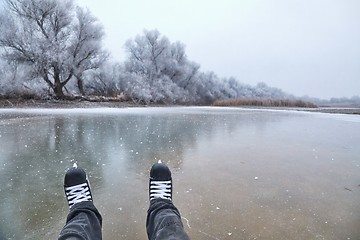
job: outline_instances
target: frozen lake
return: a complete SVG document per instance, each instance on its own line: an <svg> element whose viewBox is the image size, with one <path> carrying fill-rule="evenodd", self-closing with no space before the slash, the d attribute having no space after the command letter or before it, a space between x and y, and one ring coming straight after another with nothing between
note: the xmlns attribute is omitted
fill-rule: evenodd
<svg viewBox="0 0 360 240"><path fill-rule="evenodd" d="M83 109L0 109L0 239L55 239L63 226L68 210L62 187L64 172L75 162L86 170L89 176L96 205L103 216L103 239L147 239L145 228L146 212L148 205L148 173L152 164L160 159L169 165L173 172L174 190L174 202L181 212L186 230L193 240L224 239L355 239L360 239L360 116L313 113L225 108L180 107L176 108Z"/></svg>

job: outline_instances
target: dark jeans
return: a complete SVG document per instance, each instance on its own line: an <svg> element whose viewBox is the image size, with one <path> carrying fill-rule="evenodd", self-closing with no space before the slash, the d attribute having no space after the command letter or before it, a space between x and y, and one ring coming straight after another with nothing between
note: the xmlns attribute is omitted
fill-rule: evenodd
<svg viewBox="0 0 360 240"><path fill-rule="evenodd" d="M149 240L189 240L188 236L184 230L183 225L181 219L180 213L171 201L162 199L156 199L151 201L147 216L146 227Z"/></svg>
<svg viewBox="0 0 360 240"><path fill-rule="evenodd" d="M146 227L149 240L190 240L184 230L180 214L178 210L171 201L162 199L158 199L151 201L147 216ZM102 233L101 229L102 223L102 217L92 202L82 202L74 205L69 212L66 223L59 236L59 240L98 240L102 239Z"/></svg>
<svg viewBox="0 0 360 240"><path fill-rule="evenodd" d="M76 204L71 208L69 213L67 217L66 224L60 233L59 240L102 240L102 233L101 229L102 223L102 218L100 214L94 205L92 201L81 202Z"/></svg>

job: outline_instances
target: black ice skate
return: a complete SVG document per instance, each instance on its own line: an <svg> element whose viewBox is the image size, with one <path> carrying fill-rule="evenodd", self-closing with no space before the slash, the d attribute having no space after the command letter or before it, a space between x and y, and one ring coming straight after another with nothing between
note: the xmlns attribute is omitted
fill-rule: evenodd
<svg viewBox="0 0 360 240"><path fill-rule="evenodd" d="M172 199L172 183L171 172L169 168L159 160L159 162L154 164L152 167L150 171L149 188L149 197L150 201L159 198L166 199L171 201Z"/></svg>
<svg viewBox="0 0 360 240"><path fill-rule="evenodd" d="M66 198L67 198L69 207L71 208L74 204L85 201L92 201L92 195L90 189L89 180L88 182L87 177L85 171L74 163L74 166L67 171L65 175L64 182L64 187Z"/></svg>

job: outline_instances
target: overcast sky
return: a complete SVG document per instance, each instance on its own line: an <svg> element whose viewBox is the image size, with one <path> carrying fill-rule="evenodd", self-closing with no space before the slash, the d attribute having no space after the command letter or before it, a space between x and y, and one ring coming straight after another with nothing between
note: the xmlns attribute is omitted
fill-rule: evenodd
<svg viewBox="0 0 360 240"><path fill-rule="evenodd" d="M220 1L204 0L78 0L79 5L87 7L102 23L106 31L105 45L115 59L122 61L127 57L123 47L126 40L134 37L145 29L157 29L172 42L179 41L186 45L186 52L189 59L200 64L202 71L213 71L220 77L235 77L241 82L253 85L259 82L264 82L271 86L278 87L289 93L299 96L308 95L314 97L324 98L360 95L360 0L224 0Z"/></svg>

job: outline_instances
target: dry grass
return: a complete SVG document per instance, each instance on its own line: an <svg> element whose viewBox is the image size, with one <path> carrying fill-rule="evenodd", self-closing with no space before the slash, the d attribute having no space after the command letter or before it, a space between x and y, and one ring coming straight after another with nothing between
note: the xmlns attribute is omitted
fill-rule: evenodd
<svg viewBox="0 0 360 240"><path fill-rule="evenodd" d="M310 108L317 108L317 107L314 103L308 102L301 100L283 100L261 99L229 99L227 100L217 100L212 104L215 106L247 106L268 107L291 107Z"/></svg>

